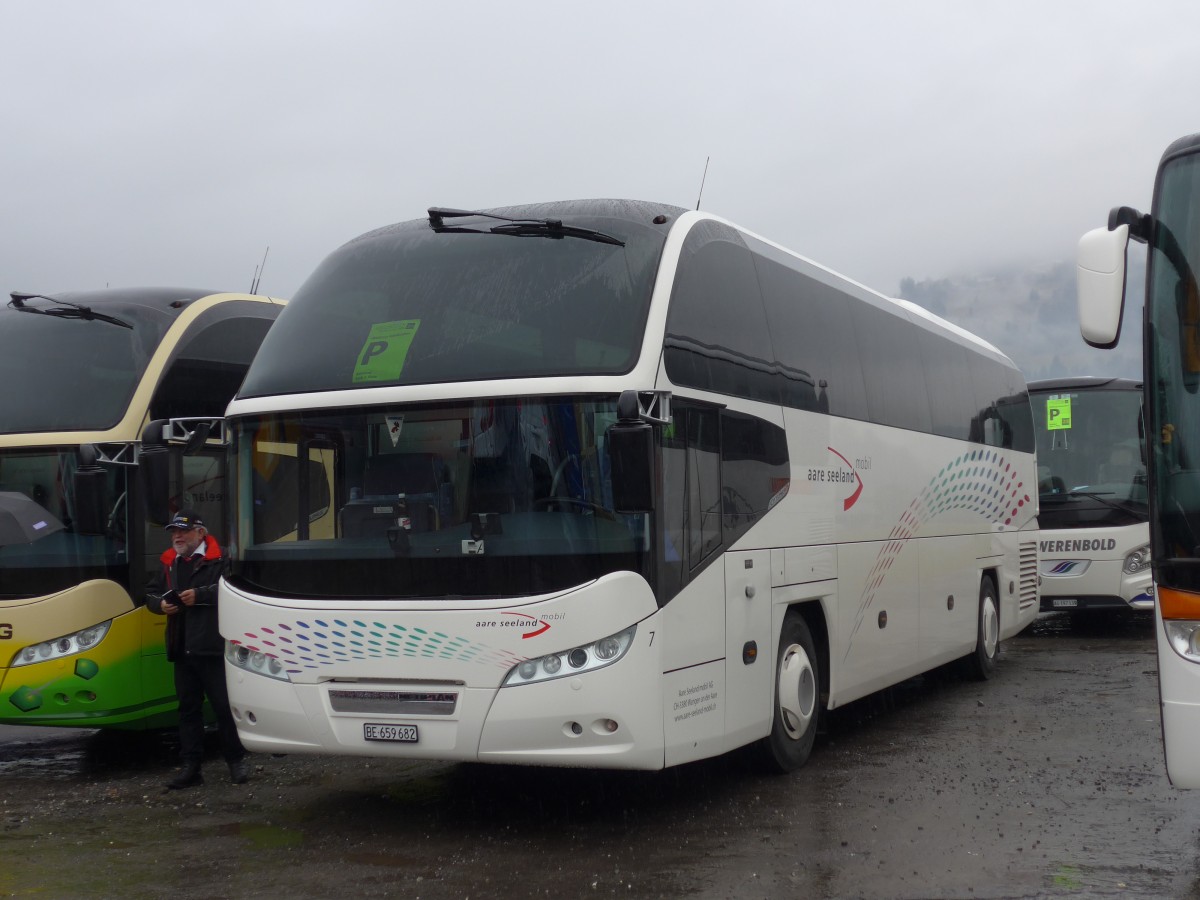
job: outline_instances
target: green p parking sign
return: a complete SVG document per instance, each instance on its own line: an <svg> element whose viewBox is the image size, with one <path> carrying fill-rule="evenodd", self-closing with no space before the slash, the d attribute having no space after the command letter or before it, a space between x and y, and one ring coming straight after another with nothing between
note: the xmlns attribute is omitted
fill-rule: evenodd
<svg viewBox="0 0 1200 900"><path fill-rule="evenodd" d="M353 375L353 383L358 384L398 380L421 320L404 320L400 321L378 323L372 326L366 341L357 359Z"/></svg>
<svg viewBox="0 0 1200 900"><path fill-rule="evenodd" d="M1047 398L1047 430L1057 430L1070 429L1072 425L1071 398L1066 396L1061 398Z"/></svg>

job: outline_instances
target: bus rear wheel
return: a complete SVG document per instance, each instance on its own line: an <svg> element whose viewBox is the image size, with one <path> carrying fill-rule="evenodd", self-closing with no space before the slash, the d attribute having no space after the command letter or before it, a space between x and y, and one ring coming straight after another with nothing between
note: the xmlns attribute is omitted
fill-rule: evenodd
<svg viewBox="0 0 1200 900"><path fill-rule="evenodd" d="M801 767L808 759L814 744L819 717L820 678L815 645L807 623L799 614L789 613L784 620L780 636L776 675L774 711L771 733L759 743L760 758L766 769L779 773L786 773Z"/></svg>
<svg viewBox="0 0 1200 900"><path fill-rule="evenodd" d="M963 659L966 674L973 679L982 681L990 679L995 672L999 640L999 612L996 585L990 577L984 576L981 581L978 612L977 633L977 642L975 650Z"/></svg>

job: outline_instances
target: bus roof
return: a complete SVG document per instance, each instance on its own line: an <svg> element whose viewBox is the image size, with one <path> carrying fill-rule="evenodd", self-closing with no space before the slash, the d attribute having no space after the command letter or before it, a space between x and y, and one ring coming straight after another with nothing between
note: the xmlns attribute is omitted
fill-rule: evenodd
<svg viewBox="0 0 1200 900"><path fill-rule="evenodd" d="M1164 152L1160 162L1160 166L1167 162L1175 156L1184 155L1194 152L1200 148L1200 133L1196 133L1179 138L1174 141L1168 146Z"/></svg>
<svg viewBox="0 0 1200 900"><path fill-rule="evenodd" d="M1142 387L1142 381L1117 377L1087 376L1076 376L1037 380L1028 382L1028 387L1031 392L1043 393L1067 390L1083 390L1098 389L1140 391Z"/></svg>
<svg viewBox="0 0 1200 900"><path fill-rule="evenodd" d="M155 287L130 287L58 292L42 294L31 292L12 292L10 306L24 304L37 307L46 302L60 301L71 305L104 307L112 313L114 307L150 307L170 315L176 315L188 302L222 292L213 290L189 288Z"/></svg>

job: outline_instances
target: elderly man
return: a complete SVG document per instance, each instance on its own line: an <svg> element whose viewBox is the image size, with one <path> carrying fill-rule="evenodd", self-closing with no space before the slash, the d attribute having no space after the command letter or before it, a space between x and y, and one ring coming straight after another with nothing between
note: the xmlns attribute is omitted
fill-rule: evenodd
<svg viewBox="0 0 1200 900"><path fill-rule="evenodd" d="M215 713L222 749L233 783L244 784L248 777L244 749L237 734L228 699L223 660L224 642L218 630L218 581L226 565L219 546L194 510L182 509L165 526L171 533L172 547L161 555L162 569L149 584L146 603L150 612L167 615L166 642L167 658L174 663L174 680L179 703L179 734L183 769L166 785L168 789L176 790L204 784L201 772L204 733L203 702L206 695Z"/></svg>

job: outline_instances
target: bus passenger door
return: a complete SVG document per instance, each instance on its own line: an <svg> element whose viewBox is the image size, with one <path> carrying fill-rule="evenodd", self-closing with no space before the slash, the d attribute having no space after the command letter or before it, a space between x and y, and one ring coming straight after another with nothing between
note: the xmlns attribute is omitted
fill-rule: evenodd
<svg viewBox="0 0 1200 900"><path fill-rule="evenodd" d="M771 624L771 574L769 549L725 553L726 631L726 696L720 700L725 713L726 748L730 749L766 735L770 728L773 696L772 678L775 650Z"/></svg>

